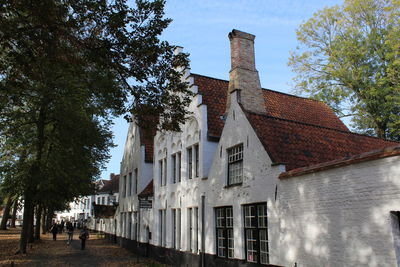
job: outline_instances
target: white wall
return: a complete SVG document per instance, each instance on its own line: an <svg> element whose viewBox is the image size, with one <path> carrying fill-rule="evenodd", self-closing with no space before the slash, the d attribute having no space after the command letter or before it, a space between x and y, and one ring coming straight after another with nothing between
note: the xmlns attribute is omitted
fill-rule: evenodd
<svg viewBox="0 0 400 267"><path fill-rule="evenodd" d="M244 243L243 216L243 209L242 205L260 202L267 202L270 249L270 262L275 262L278 256L277 245L279 238L279 232L276 227L280 224L276 215L274 194L278 176L283 170L283 166L271 166L271 161L242 110L236 101L236 93L232 94L232 103L229 111L218 147L214 157L208 180L204 181L200 188L201 194L206 195L206 253L216 254L216 236L214 207L233 206L234 228L234 258L239 259L245 259ZM227 187L227 148L243 143L243 180L242 185Z"/></svg>
<svg viewBox="0 0 400 267"><path fill-rule="evenodd" d="M193 78L189 76L189 70L186 70L185 77L189 83L192 91L196 94L193 99L188 109L192 113L187 121L182 127L182 132L178 133L166 132L167 133L158 132L155 138L154 159L154 168L153 172L154 180L154 196L153 221L152 238L151 243L158 246L160 243L159 209L166 209L165 247L173 248L172 213L172 209L181 209L181 222L182 236L180 244L182 251L189 251L190 246L188 242L188 208L200 207L200 198L201 192L199 189L200 185L205 183L205 179L208 177L210 168L217 146L217 142L211 142L207 140L207 108L202 102L202 96L197 94L198 90L197 86L193 85ZM187 148L195 144L199 144L199 174L197 178L193 174L193 179L188 179ZM179 152L181 153L181 182L172 183L172 172L173 168L171 155ZM167 158L167 182L165 186L161 186L160 181L160 169L159 160ZM200 248L200 228L198 231L198 248ZM192 243L192 252L198 253L195 247ZM193 157L193 168L195 166Z"/></svg>
<svg viewBox="0 0 400 267"><path fill-rule="evenodd" d="M281 241L280 245L282 249L279 263L288 266L293 266L295 261L300 266L398 266L395 253L391 211L400 211L400 157L396 156L347 166L281 180L280 184L279 197Z"/></svg>

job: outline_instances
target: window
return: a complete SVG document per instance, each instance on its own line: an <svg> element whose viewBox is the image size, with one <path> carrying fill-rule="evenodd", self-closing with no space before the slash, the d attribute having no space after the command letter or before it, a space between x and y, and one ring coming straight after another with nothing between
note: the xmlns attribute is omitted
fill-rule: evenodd
<svg viewBox="0 0 400 267"><path fill-rule="evenodd" d="M128 195L131 196L133 191L132 189L133 183L132 172L129 173L128 189Z"/></svg>
<svg viewBox="0 0 400 267"><path fill-rule="evenodd" d="M191 147L187 149L188 165L188 170L187 168L188 175L188 179L192 179L192 174L193 176L192 172L193 168L192 164L193 166L192 157L192 147Z"/></svg>
<svg viewBox="0 0 400 267"><path fill-rule="evenodd" d="M105 205L105 197L102 197L102 203L100 204Z"/></svg>
<svg viewBox="0 0 400 267"><path fill-rule="evenodd" d="M124 175L122 183L122 196L125 197L126 197L126 189L127 177L128 176Z"/></svg>
<svg viewBox="0 0 400 267"><path fill-rule="evenodd" d="M233 212L232 207L222 207L215 209L216 219L216 231L217 239L216 237L217 247L217 254L219 257L234 258L234 248L233 225Z"/></svg>
<svg viewBox="0 0 400 267"><path fill-rule="evenodd" d="M131 239L132 225L132 213L130 212L128 213L124 213L127 215L126 218L126 232L125 236L127 239Z"/></svg>
<svg viewBox="0 0 400 267"><path fill-rule="evenodd" d="M176 183L177 173L177 168L176 164L177 166L176 154L175 154L171 156L172 158L172 182L175 183Z"/></svg>
<svg viewBox="0 0 400 267"><path fill-rule="evenodd" d="M193 252L196 253L198 252L198 233L199 235L198 226L198 207L194 207L196 208L193 208L194 216L194 243Z"/></svg>
<svg viewBox="0 0 400 267"><path fill-rule="evenodd" d="M165 214L165 210L160 209L159 212L159 245L161 246L165 246L166 227L165 222L166 222L165 219L166 218Z"/></svg>
<svg viewBox="0 0 400 267"><path fill-rule="evenodd" d="M245 237L246 257L247 261L256 263L267 264L269 261L268 238L267 211L267 203L260 203L258 204L253 204L244 206Z"/></svg>
<svg viewBox="0 0 400 267"><path fill-rule="evenodd" d="M242 144L235 146L227 150L228 158L228 185L237 184L238 184L242 183L243 175L243 144Z"/></svg>
<svg viewBox="0 0 400 267"><path fill-rule="evenodd" d="M177 229L177 233L175 241L176 241L176 248L179 249L181 248L181 209L177 209L176 216L177 214L177 223L176 221Z"/></svg>
<svg viewBox="0 0 400 267"><path fill-rule="evenodd" d="M134 171L134 193L137 194L138 192L138 171L137 167Z"/></svg>
<svg viewBox="0 0 400 267"><path fill-rule="evenodd" d="M172 240L173 248L176 249L177 249L177 241L176 243L177 237L177 223L176 221L177 217L176 219L177 214L176 213L176 209L172 209Z"/></svg>
<svg viewBox="0 0 400 267"><path fill-rule="evenodd" d="M159 160L159 178L160 186L163 186L163 160Z"/></svg>
<svg viewBox="0 0 400 267"><path fill-rule="evenodd" d="M181 182L181 152L178 152L177 155L177 178L178 182Z"/></svg>
<svg viewBox="0 0 400 267"><path fill-rule="evenodd" d="M168 174L167 169L167 158L164 159L164 165L163 163L164 167L164 172L163 183L164 187L166 185L167 177L167 172Z"/></svg>
<svg viewBox="0 0 400 267"><path fill-rule="evenodd" d="M188 231L189 229L188 239L189 251L192 251L193 231L193 225L192 212L192 208L188 208L188 221L189 227Z"/></svg>
<svg viewBox="0 0 400 267"><path fill-rule="evenodd" d="M195 173L195 177L198 177L199 175L199 145L197 144L195 145L194 146L194 151L195 163L195 167L194 169Z"/></svg>
<svg viewBox="0 0 400 267"><path fill-rule="evenodd" d="M134 212L133 213L133 229L134 233L133 234L133 238L131 239L136 240L138 240L139 242L138 236L139 232L138 225L139 227L138 222L138 212L136 211Z"/></svg>

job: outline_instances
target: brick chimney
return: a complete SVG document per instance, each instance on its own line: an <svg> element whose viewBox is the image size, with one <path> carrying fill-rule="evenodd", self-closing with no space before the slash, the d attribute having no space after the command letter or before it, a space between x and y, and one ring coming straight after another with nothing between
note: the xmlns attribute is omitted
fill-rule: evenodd
<svg viewBox="0 0 400 267"><path fill-rule="evenodd" d="M233 92L237 92L237 97L238 101L246 110L258 113L265 113L263 94L260 83L258 72L255 67L254 41L255 36L251 34L239 31L234 29L229 34L231 53L231 65L228 95L226 110L227 112L229 110L231 99L231 95Z"/></svg>

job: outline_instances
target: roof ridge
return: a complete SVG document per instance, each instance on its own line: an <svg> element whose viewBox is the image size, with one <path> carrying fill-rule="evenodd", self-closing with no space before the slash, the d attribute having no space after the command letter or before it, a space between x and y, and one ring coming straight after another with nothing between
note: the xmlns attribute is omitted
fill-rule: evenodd
<svg viewBox="0 0 400 267"><path fill-rule="evenodd" d="M324 104L328 106L329 107L326 103L320 100L315 99L303 96L294 95L292 94L279 91L267 88L261 88L262 90L269 91L271 92L280 94L285 95L292 97L301 98L299 99L309 100ZM229 80L207 76L208 75L203 75L195 73L190 73L190 75L200 76L203 77L211 79L225 82L229 83Z"/></svg>
<svg viewBox="0 0 400 267"><path fill-rule="evenodd" d="M259 113L251 112L247 110L246 110L242 107L245 112L251 114L258 115L264 117L275 119L303 125L308 126L330 130L347 134L350 134L365 137L371 138L379 140L392 142L399 143L400 143L399 141L395 141L377 137L373 136L364 135L364 134L357 133L350 131L346 131L338 129L328 127L324 126L318 125L302 122L277 117Z"/></svg>

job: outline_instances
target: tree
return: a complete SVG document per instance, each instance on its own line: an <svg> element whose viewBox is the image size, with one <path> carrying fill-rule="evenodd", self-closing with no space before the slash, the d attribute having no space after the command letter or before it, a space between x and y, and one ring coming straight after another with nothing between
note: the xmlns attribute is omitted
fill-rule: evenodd
<svg viewBox="0 0 400 267"><path fill-rule="evenodd" d="M129 7L126 0L105 1L91 0L82 1L76 0L65 1L57 0L30 1L26 0L5 0L0 7L0 154L2 158L0 164L0 180L4 186L17 188L24 204L23 226L20 243L20 252L25 253L27 240L32 223L34 207L38 205L47 210L54 210L75 198L93 192L92 183L109 156L109 149L112 145L111 120L114 116L133 113L142 121L150 115L161 120L161 127L168 130L179 130L179 124L185 120L186 110L191 95L186 83L182 82L179 67L187 66L187 54L173 54L175 47L164 41L159 41L159 36L171 21L163 17L164 0L151 1L137 0L134 7ZM145 121L149 125L155 125L158 121Z"/></svg>
<svg viewBox="0 0 400 267"><path fill-rule="evenodd" d="M301 45L292 53L288 63L297 74L295 78L297 91L323 101L330 105L340 117L351 116L353 127L360 132L400 141L400 0L346 0L342 6L329 7L317 12L297 30L297 39Z"/></svg>

